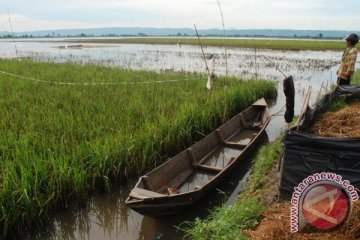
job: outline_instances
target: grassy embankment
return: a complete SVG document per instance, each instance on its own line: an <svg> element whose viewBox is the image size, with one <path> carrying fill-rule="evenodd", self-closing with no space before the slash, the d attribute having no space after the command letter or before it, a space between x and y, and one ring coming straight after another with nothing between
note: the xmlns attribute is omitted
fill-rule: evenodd
<svg viewBox="0 0 360 240"><path fill-rule="evenodd" d="M352 81L351 79L351 84L360 84L360 70L357 70L354 75Z"/></svg>
<svg viewBox="0 0 360 240"><path fill-rule="evenodd" d="M236 39L230 38L226 39L216 38L201 38L201 44L209 46L226 46L236 48L256 48L263 49L286 50L312 50L327 51L325 50L343 51L346 46L343 41L313 40L298 40L286 39L282 40L274 39ZM123 43L146 44L174 44L195 45L199 45L199 42L197 38L129 38L107 39L88 39L84 38L86 39L81 39L81 42L102 43ZM359 50L360 49L360 45L358 45Z"/></svg>
<svg viewBox="0 0 360 240"><path fill-rule="evenodd" d="M71 200L85 198L90 191L109 189L112 182L122 182L126 177L138 175L158 165L168 158L191 144L194 139L214 128L261 96L270 96L276 93L275 84L267 81L252 81L244 82L237 79L217 78L210 93L205 89L206 77L195 73L188 75L170 72L159 73L143 71L134 71L90 65L39 63L28 60L0 60L0 70L33 78L53 81L82 83L86 82L129 83L122 85L60 85L30 81L0 74L0 206L0 234L3 236L23 226L31 227L33 223L43 219L51 209L62 206ZM183 81L167 83L131 84L136 82L170 80L182 80L187 78L203 80Z"/></svg>
<svg viewBox="0 0 360 240"><path fill-rule="evenodd" d="M331 103L327 109L328 112L335 112L343 108L347 105L347 102L343 99L337 99ZM360 84L360 70L359 70L355 72L354 75L351 80L351 85Z"/></svg>
<svg viewBox="0 0 360 240"><path fill-rule="evenodd" d="M194 223L186 230L187 236L195 240L216 239L248 239L247 237L241 234L241 231L254 228L258 224L261 217L261 213L266 209L263 201L265 192L269 186L265 184L269 179L266 174L277 161L281 148L280 142L276 141L274 142L262 147L254 161L255 162L253 172L248 183L248 188L232 206L228 207L222 206L212 212L210 218L203 220L196 219ZM330 105L328 111L336 111L346 106L346 102L342 101L340 102L335 102ZM351 84L360 84L360 69L355 74Z"/></svg>
<svg viewBox="0 0 360 240"><path fill-rule="evenodd" d="M335 112L343 108L347 105L346 101L342 99L339 99L335 101L331 103L332 104L328 107L327 111L331 112ZM351 85L360 84L360 70L359 70L355 72L354 75L351 80Z"/></svg>

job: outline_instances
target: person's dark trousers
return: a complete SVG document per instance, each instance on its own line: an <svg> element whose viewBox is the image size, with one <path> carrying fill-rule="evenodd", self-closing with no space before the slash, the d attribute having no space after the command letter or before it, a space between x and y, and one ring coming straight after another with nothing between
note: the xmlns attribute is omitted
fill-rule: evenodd
<svg viewBox="0 0 360 240"><path fill-rule="evenodd" d="M350 85L350 77L347 79L345 79L338 77L337 81L338 85Z"/></svg>

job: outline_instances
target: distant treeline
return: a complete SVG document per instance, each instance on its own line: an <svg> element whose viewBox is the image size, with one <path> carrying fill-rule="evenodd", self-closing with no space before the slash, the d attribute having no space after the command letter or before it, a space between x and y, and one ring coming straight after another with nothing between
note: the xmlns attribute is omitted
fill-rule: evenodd
<svg viewBox="0 0 360 240"><path fill-rule="evenodd" d="M10 34L0 35L0 38L6 39L10 39L14 38L18 39L25 38L62 38L79 37L83 38L100 37L196 37L195 33L194 35L182 33L163 35L149 35L141 32L136 34L103 34L99 35L82 33L78 34L69 34L65 35L61 34L57 34L35 35L31 34L15 35ZM320 34L316 36L304 35L299 35L295 34L292 36L280 36L282 35L277 36L259 35L258 34L254 35L244 34L246 35L238 34L227 35L227 37L235 37L258 38L281 38L304 39L341 39L341 37L326 36L320 33ZM223 37L223 35L211 34L200 34L201 37Z"/></svg>
<svg viewBox="0 0 360 240"><path fill-rule="evenodd" d="M28 37L48 37L46 38L57 37L193 37L197 35L195 29L189 28L167 28L135 27L115 27L113 28L103 28L81 29L64 29L36 31L12 32L0 32L0 36L7 38L11 38L14 36L21 38ZM227 29L225 34L229 37L250 37L273 38L296 38L319 39L341 39L352 31L360 35L360 31L326 30L307 30L285 29ZM220 37L224 35L224 31L221 29L213 28L211 29L199 29L198 32L200 36L213 37Z"/></svg>

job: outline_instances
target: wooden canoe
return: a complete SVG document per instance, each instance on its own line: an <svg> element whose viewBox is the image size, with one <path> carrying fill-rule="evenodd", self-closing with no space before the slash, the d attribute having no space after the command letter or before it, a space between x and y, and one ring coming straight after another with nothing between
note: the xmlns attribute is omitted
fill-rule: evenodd
<svg viewBox="0 0 360 240"><path fill-rule="evenodd" d="M232 170L235 166L239 162L258 145L270 120L270 115L265 99L260 99L245 110L235 116L220 127L193 145L150 172L140 178L130 193L126 201L127 206L141 214L154 217L176 214L196 203L207 193L215 187L220 180Z"/></svg>

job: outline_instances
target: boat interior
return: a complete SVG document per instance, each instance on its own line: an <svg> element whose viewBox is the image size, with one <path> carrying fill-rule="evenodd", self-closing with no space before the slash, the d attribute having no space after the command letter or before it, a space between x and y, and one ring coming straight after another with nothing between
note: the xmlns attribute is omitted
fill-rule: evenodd
<svg viewBox="0 0 360 240"><path fill-rule="evenodd" d="M142 176L136 186L130 194L130 196L136 199L141 199L168 196L199 190L205 185L219 174L241 155L243 151L252 141L258 134L262 127L268 119L269 115L268 110L265 105L253 106L234 117L219 128L208 135L201 140L172 158L162 165L150 172L146 175Z"/></svg>

